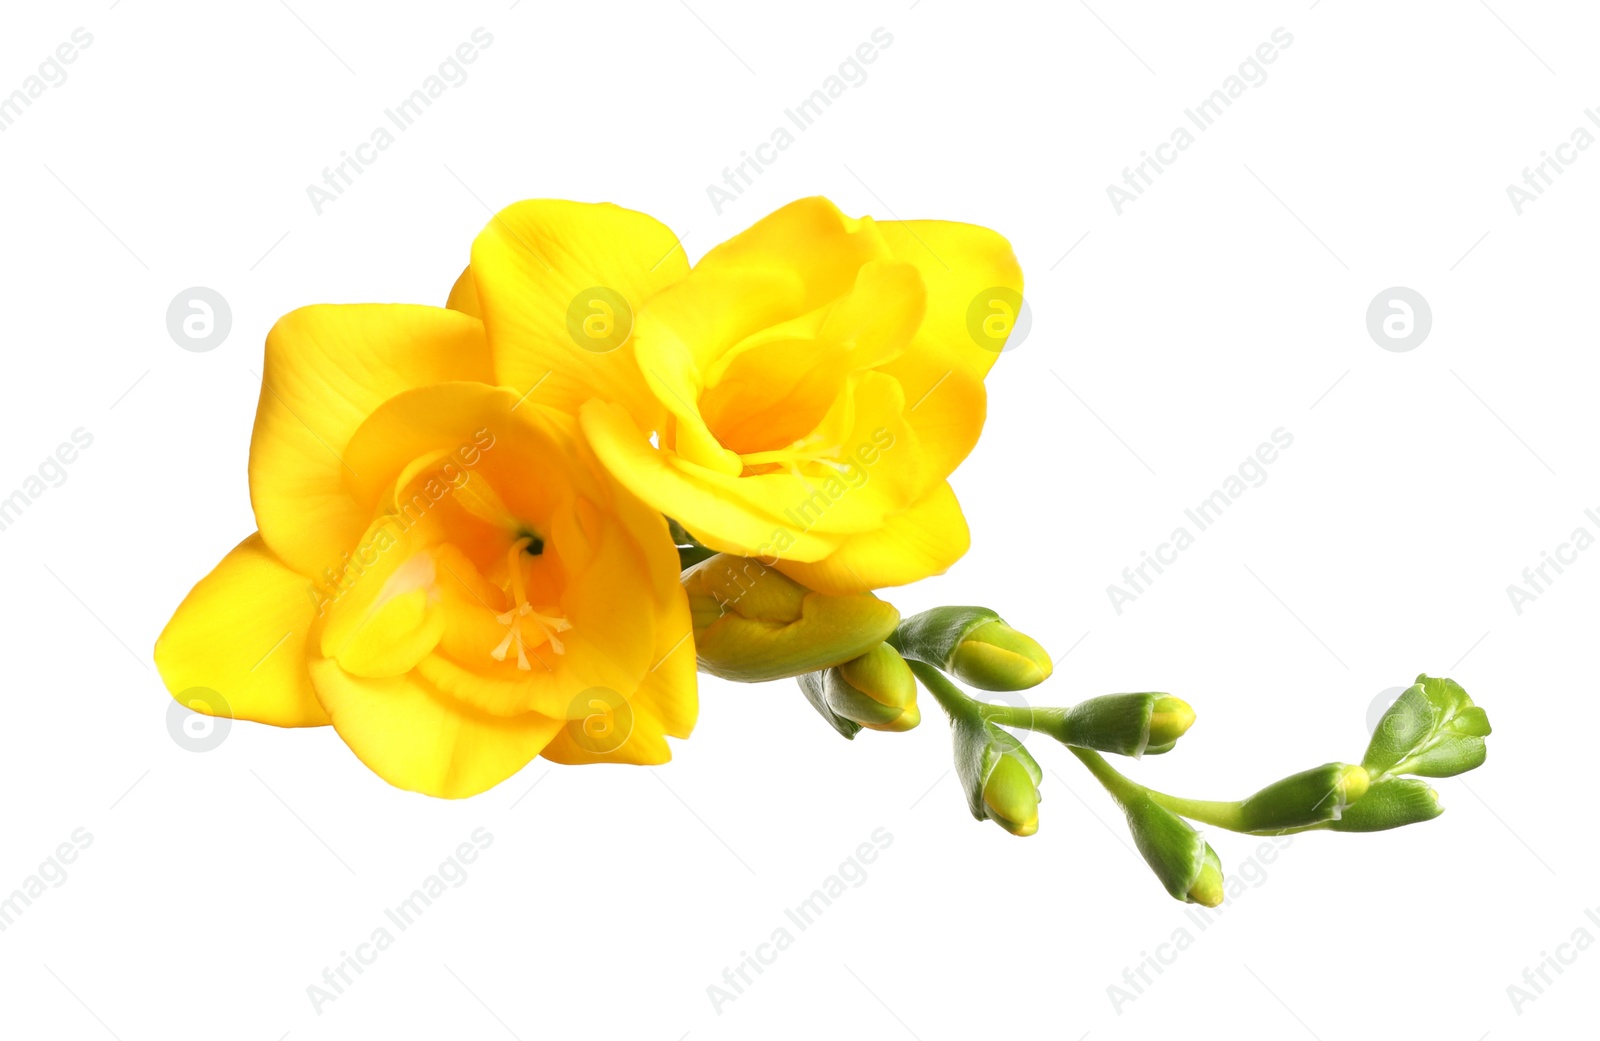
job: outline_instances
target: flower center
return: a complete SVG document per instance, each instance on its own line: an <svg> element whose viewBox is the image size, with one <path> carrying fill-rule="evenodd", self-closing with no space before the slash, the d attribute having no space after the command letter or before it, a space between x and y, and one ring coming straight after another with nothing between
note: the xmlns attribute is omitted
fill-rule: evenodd
<svg viewBox="0 0 1600 1041"><path fill-rule="evenodd" d="M565 654L565 647L556 634L572 629L570 622L553 608L535 609L528 599L525 585L523 551L535 547L532 552L537 553L544 547L542 541L532 536L524 536L511 545L507 559L513 605L510 610L496 615L497 621L509 627L506 635L490 653L494 660L503 662L514 647L518 669L526 671L531 670L527 652L547 642L556 655ZM524 627L530 621L537 632L531 640Z"/></svg>

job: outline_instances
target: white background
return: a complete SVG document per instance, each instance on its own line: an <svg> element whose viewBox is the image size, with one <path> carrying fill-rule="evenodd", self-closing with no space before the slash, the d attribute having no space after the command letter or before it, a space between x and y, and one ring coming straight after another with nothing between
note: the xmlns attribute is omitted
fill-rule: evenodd
<svg viewBox="0 0 1600 1041"><path fill-rule="evenodd" d="M1505 192L1600 105L1593 12L1577 4L1134 4L859 3L415 4L121 2L12 5L0 41L0 94L13 90L79 26L94 42L0 137L4 376L0 386L0 495L11 493L78 426L95 442L0 540L6 583L0 892L19 884L80 826L94 841L0 938L0 1033L71 1038L888 1038L1029 1037L1560 1038L1593 1033L1600 951L1584 950L1537 999L1515 1008L1506 988L1581 927L1596 939L1593 656L1600 550L1584 554L1518 615L1506 591L1597 509L1593 259L1600 149L1584 153L1520 216ZM994 368L986 437L956 477L975 547L948 575L889 595L907 613L940 603L989 603L1060 657L1041 704L1117 690L1171 690L1196 706L1200 720L1175 754L1128 766L1134 778L1199 797L1236 797L1305 765L1361 757L1372 699L1422 671L1458 678L1496 724L1484 769L1437 783L1449 812L1427 825L1373 836L1305 835L1263 865L1254 838L1212 833L1226 868L1254 882L1203 932L1132 854L1112 804L1062 749L1031 744L1047 769L1040 834L1023 842L967 817L932 699L918 731L840 741L787 682L747 688L707 679L698 732L663 769L530 767L487 795L451 804L387 788L327 730L292 732L238 723L217 750L197 755L173 742L149 648L187 588L252 528L244 469L264 333L278 315L306 302L441 301L491 209L534 195L613 201L654 214L683 235L691 259L787 200L821 192L850 213L975 221L1009 236L1026 272L1032 333ZM305 191L481 25L494 44L344 196L316 215ZM479 826L494 837L469 874L319 1015L306 991ZM1117 614L1105 591L1280 426L1295 443L1147 592ZM894 42L748 192L717 214L705 192L880 26ZM1280 26L1294 36L1267 73L1119 216L1105 193ZM165 330L167 303L188 286L214 287L232 304L232 334L210 354L181 351ZM1390 286L1413 287L1432 304L1431 335L1407 354L1381 350L1365 329L1368 303ZM894 842L808 931L783 918L881 826ZM706 988L786 923L796 940L738 999L714 1009ZM1107 990L1181 928L1194 940L1130 1003Z"/></svg>

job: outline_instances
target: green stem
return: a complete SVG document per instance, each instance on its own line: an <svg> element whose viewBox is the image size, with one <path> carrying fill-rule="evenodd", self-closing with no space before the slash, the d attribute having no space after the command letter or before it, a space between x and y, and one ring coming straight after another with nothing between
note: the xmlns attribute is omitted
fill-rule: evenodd
<svg viewBox="0 0 1600 1041"><path fill-rule="evenodd" d="M1054 736L1062 732L1063 721L1070 709L1057 707L1016 706L973 701L978 711L986 719L1005 726L1045 733Z"/></svg>
<svg viewBox="0 0 1600 1041"><path fill-rule="evenodd" d="M1140 785L1118 772L1097 752L1076 747L1068 747L1120 804L1142 793L1152 801L1180 816L1226 830L1249 833L1243 824L1238 803L1188 799L1174 796Z"/></svg>
<svg viewBox="0 0 1600 1041"><path fill-rule="evenodd" d="M984 717L979 703L970 698L938 669L924 662L913 659L906 659L908 666L939 703L941 707L952 720L962 719L979 721Z"/></svg>
<svg viewBox="0 0 1600 1041"><path fill-rule="evenodd" d="M1148 790L1120 773L1107 762L1098 752L1069 745L1069 751L1081 761L1118 803L1122 804Z"/></svg>
<svg viewBox="0 0 1600 1041"><path fill-rule="evenodd" d="M696 543L692 545L678 545L677 548L680 561L680 571L685 571L697 564L716 555L717 551Z"/></svg>
<svg viewBox="0 0 1600 1041"><path fill-rule="evenodd" d="M1183 817L1226 830L1248 833L1243 824L1239 803L1188 799L1170 795L1139 785L1116 770L1097 751L1070 745L1067 749L1079 759L1117 801L1122 804L1142 793L1159 805ZM985 720L1023 729L1048 729L1052 723L1058 723L1068 710L1059 708L1037 708L983 703L971 698L934 666L908 658L906 663L952 719Z"/></svg>
<svg viewBox="0 0 1600 1041"><path fill-rule="evenodd" d="M1189 799L1170 795L1151 789L1146 789L1152 801L1183 817L1227 830L1243 833L1250 833L1243 823L1239 802L1212 801Z"/></svg>

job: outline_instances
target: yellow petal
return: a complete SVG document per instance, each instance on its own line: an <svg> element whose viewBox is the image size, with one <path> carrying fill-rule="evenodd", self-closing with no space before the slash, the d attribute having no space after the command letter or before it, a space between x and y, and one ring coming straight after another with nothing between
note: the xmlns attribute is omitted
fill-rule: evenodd
<svg viewBox="0 0 1600 1041"><path fill-rule="evenodd" d="M634 352L646 382L674 419L672 437L662 443L692 462L736 477L743 468L736 454L721 445L707 427L698 403L707 381L706 372L731 348L764 329L784 324L800 313L806 290L797 273L770 268L732 270L699 270L654 296L639 315Z"/></svg>
<svg viewBox="0 0 1600 1041"><path fill-rule="evenodd" d="M697 716L697 668L686 599L674 575L675 596L665 618L658 619L657 661L635 690L621 700L611 691L595 690L588 701L590 712L568 721L541 754L550 761L572 765L608 762L655 766L671 760L671 750L664 736L688 738ZM665 640L681 628L682 632L667 646Z"/></svg>
<svg viewBox="0 0 1600 1041"><path fill-rule="evenodd" d="M923 289L915 268L909 264L873 261L861 267L853 292L831 306L761 331L728 350L705 372L706 391L699 399L699 410L722 445L738 453L758 453L786 448L814 430L843 391L851 373L888 362L901 353L923 319ZM727 300L720 306L736 310L743 301Z"/></svg>
<svg viewBox="0 0 1600 1041"><path fill-rule="evenodd" d="M627 528L644 555L654 613L654 642L650 667L628 698L637 713L642 711L663 734L687 739L698 715L697 671L689 603L680 581L680 561L664 516L629 492L612 477L610 505L615 517ZM579 440L576 454L598 471L602 468L587 442Z"/></svg>
<svg viewBox="0 0 1600 1041"><path fill-rule="evenodd" d="M431 486L430 496L471 497L469 512L502 508L525 520L547 517L575 486L581 494L595 495L596 480L570 463L568 446L576 434L570 419L520 400L513 390L481 383L447 382L400 392L374 410L350 438L344 457L360 476L347 476L344 487L365 517L390 506L397 483L409 478ZM487 481L487 488L475 488L477 477ZM447 456L432 461L438 451L445 450ZM530 472L540 474L541 480L528 480Z"/></svg>
<svg viewBox="0 0 1600 1041"><path fill-rule="evenodd" d="M996 232L980 226L946 221L887 221L876 225L896 259L915 265L928 292L925 318L907 353L938 358L945 368L962 372L981 380L997 360L998 352L982 346L968 327L975 299L984 298L986 290L1000 288L1020 295L1023 290L1022 272L1008 241ZM908 386L908 394L918 393Z"/></svg>
<svg viewBox="0 0 1600 1041"><path fill-rule="evenodd" d="M921 465L930 479L947 478L967 456L977 443L986 419L986 389L981 377L975 376L966 368L953 365L936 353L919 348L908 352L877 370L896 379L901 385L907 407L903 415L904 421L916 434Z"/></svg>
<svg viewBox="0 0 1600 1041"><path fill-rule="evenodd" d="M986 395L982 381L999 354L975 339L971 327L976 315L990 314L987 291L998 288L1022 294L1022 272L1007 240L989 229L954 221L881 222L878 227L899 261L915 264L927 289L927 310L922 324L907 350L878 368L902 382L908 404L907 420L918 433L929 472L946 478L976 445L986 416ZM974 300L985 302L974 312Z"/></svg>
<svg viewBox="0 0 1600 1041"><path fill-rule="evenodd" d="M660 765L671 760L671 752L658 723L641 713L634 702L617 700L611 691L597 690L590 702L593 711L582 718L570 720L542 751L543 757L557 763L575 765L609 762L636 765Z"/></svg>
<svg viewBox="0 0 1600 1041"><path fill-rule="evenodd" d="M439 571L435 558L427 549L414 549L403 534L398 545L390 548L328 609L320 640L321 654L336 659L347 672L370 677L396 676L410 670L439 643L447 621L433 588Z"/></svg>
<svg viewBox="0 0 1600 1041"><path fill-rule="evenodd" d="M574 414L583 402L596 397L624 404L647 430L658 427L662 408L644 386L629 341L634 320L647 298L687 274L687 260L672 231L651 217L610 204L590 204L558 200L531 200L513 204L496 215L473 244L471 271L494 353L496 381L525 393L537 386L532 400Z"/></svg>
<svg viewBox="0 0 1600 1041"><path fill-rule="evenodd" d="M686 600L682 608L684 632L666 646L666 639L658 640L656 664L630 696L630 702L649 716L665 735L688 739L697 720L698 710L697 682L698 672L692 632L688 627L688 611ZM677 627L676 620L658 627L664 635L674 632Z"/></svg>
<svg viewBox="0 0 1600 1041"><path fill-rule="evenodd" d="M790 203L708 252L695 267L696 272L764 268L793 271L800 276L805 292L794 314L804 313L848 295L863 264L876 260L905 259L915 264L913 257L897 258L872 218L852 219L842 214L828 199L813 196Z"/></svg>
<svg viewBox="0 0 1600 1041"><path fill-rule="evenodd" d="M471 708L443 694L415 672L381 679L355 677L343 671L333 659L313 658L310 670L318 697L339 734L361 761L386 781L399 788L445 798L460 798L480 793L516 773L543 750L566 722L532 713L511 717L493 716Z"/></svg>
<svg viewBox="0 0 1600 1041"><path fill-rule="evenodd" d="M677 419L672 448L690 462L734 477L740 473L739 459L713 436L699 412L699 400L721 358L754 335L763 346L773 330L815 313L809 324L820 327L829 307L852 290L864 264L894 259L872 221L847 218L826 199L815 197L790 203L708 252L690 276L674 283L650 301L639 319L637 362L655 396ZM899 321L894 309L878 313L876 322L846 309L840 313L839 327L848 331L846 319L869 319L867 328L890 330Z"/></svg>
<svg viewBox="0 0 1600 1041"><path fill-rule="evenodd" d="M306 667L306 644L317 613L308 580L283 565L255 533L231 551L185 598L156 642L154 657L164 682L175 697L196 686L214 690L226 701L232 717L287 727L326 725L329 721L315 697Z"/></svg>
<svg viewBox="0 0 1600 1041"><path fill-rule="evenodd" d="M470 265L461 274L453 285L447 298L446 307L482 320L482 311Z"/></svg>
<svg viewBox="0 0 1600 1041"><path fill-rule="evenodd" d="M707 544L722 551L771 558L777 553L800 560L816 560L834 550L838 539L767 511L749 500L745 482L763 480L722 475L655 450L623 408L596 402L585 406L581 414L584 433L600 460L628 489L665 515L693 519L692 530ZM791 500L799 505L805 496L801 494Z"/></svg>
<svg viewBox="0 0 1600 1041"><path fill-rule="evenodd" d="M826 558L813 563L784 560L776 565L778 570L816 591L838 594L902 585L941 573L962 556L970 545L970 533L956 498L948 483L941 483L931 495L891 519L880 530L844 537L841 547Z"/></svg>
<svg viewBox="0 0 1600 1041"><path fill-rule="evenodd" d="M280 319L268 335L262 388L250 453L250 493L263 540L288 566L311 577L342 566L341 554L353 546L368 525L370 514L354 506L344 487L359 474L344 458L347 443L364 420L385 400L405 390L451 380L490 380L491 372L482 323L468 316L448 309L403 305L319 305L294 311Z"/></svg>

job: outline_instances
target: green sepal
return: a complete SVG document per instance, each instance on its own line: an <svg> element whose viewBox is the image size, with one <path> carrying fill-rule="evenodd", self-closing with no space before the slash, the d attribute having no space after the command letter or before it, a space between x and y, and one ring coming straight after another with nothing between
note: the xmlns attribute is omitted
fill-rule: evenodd
<svg viewBox="0 0 1600 1041"><path fill-rule="evenodd" d="M1404 765L1404 773L1418 777L1439 778L1455 776L1475 769L1486 761L1486 742L1480 737L1453 737L1433 745L1423 752L1407 760Z"/></svg>
<svg viewBox="0 0 1600 1041"><path fill-rule="evenodd" d="M901 622L891 643L906 657L929 664L976 688L994 691L1018 691L1035 687L1050 676L1054 666L1047 652L1035 639L1009 626L994 610L978 606L945 606L924 611Z"/></svg>
<svg viewBox="0 0 1600 1041"><path fill-rule="evenodd" d="M1492 732L1485 710L1475 706L1467 692L1452 680L1423 675L1391 705L1376 729L1361 764L1375 780L1403 774L1443 778L1468 771L1482 764L1487 756L1483 738Z"/></svg>
<svg viewBox="0 0 1600 1041"><path fill-rule="evenodd" d="M1349 806L1338 820L1328 822L1325 826L1328 830L1344 832L1373 832L1387 830L1433 819L1443 812L1436 792L1423 781L1407 777L1392 777L1371 785L1361 799Z"/></svg>
<svg viewBox="0 0 1600 1041"><path fill-rule="evenodd" d="M1207 861L1208 846L1199 833L1185 820L1151 800L1146 793L1139 791L1129 795L1122 803L1136 847L1163 887L1175 899L1191 902L1190 893Z"/></svg>
<svg viewBox="0 0 1600 1041"><path fill-rule="evenodd" d="M1065 744L1136 758L1153 750L1148 747L1150 720L1155 702L1162 695L1155 693L1128 693L1097 696L1078 703L1067 710L1058 723L1045 732ZM1176 742L1169 742L1165 748L1170 748Z"/></svg>
<svg viewBox="0 0 1600 1041"><path fill-rule="evenodd" d="M951 657L966 634L987 622L1000 620L998 613L988 608L972 606L946 606L931 609L903 619L896 630L892 642L903 655L948 671Z"/></svg>
<svg viewBox="0 0 1600 1041"><path fill-rule="evenodd" d="M976 820L986 820L988 815L982 799L982 791L987 763L985 758L989 745L988 724L975 715L959 715L951 717L954 765L971 813Z"/></svg>
<svg viewBox="0 0 1600 1041"><path fill-rule="evenodd" d="M885 641L855 659L827 670L823 687L828 705L838 715L871 729L889 732L903 732L920 724L920 711L917 706L917 680L902 655Z"/></svg>
<svg viewBox="0 0 1600 1041"><path fill-rule="evenodd" d="M971 812L976 820L990 819L983 797L983 788L1000 756L1012 756L1022 763L1036 787L1042 780L1042 770L1018 738L999 726L974 715L958 715L951 719L955 767Z"/></svg>
<svg viewBox="0 0 1600 1041"><path fill-rule="evenodd" d="M1367 776L1361 768L1335 762L1300 772L1269 785L1240 802L1238 812L1241 830L1255 834L1275 834L1339 820L1345 810L1359 800L1368 787Z"/></svg>
<svg viewBox="0 0 1600 1041"><path fill-rule="evenodd" d="M847 739L853 739L863 729L861 725L834 712L827 702L826 693L827 673L832 670L823 670L803 674L797 677L797 681L806 699L835 730Z"/></svg>

